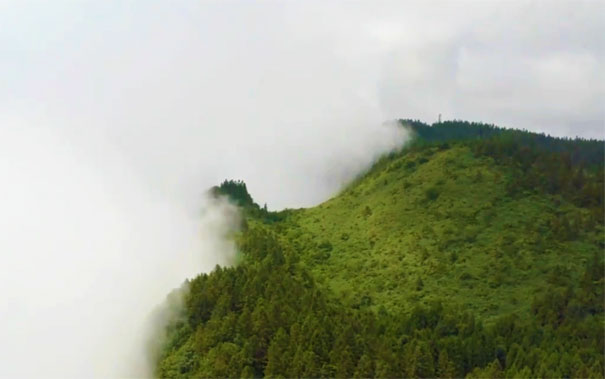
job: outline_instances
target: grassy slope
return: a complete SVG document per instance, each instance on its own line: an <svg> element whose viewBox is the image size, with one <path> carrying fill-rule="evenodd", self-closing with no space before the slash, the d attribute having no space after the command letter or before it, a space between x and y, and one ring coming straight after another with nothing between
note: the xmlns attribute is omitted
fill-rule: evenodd
<svg viewBox="0 0 605 379"><path fill-rule="evenodd" d="M568 275L575 284L584 269L586 260L603 249L598 245L603 239L603 228L581 235L573 241L559 241L551 232L550 221L558 212L581 215L582 211L557 197L528 193L514 199L507 196L506 185L514 174L511 168L496 165L490 158L476 158L464 144L443 150L434 147L392 155L384 158L368 173L337 196L316 207L293 211L287 219L275 225L283 240L298 250L304 263L310 268L318 282L327 287L346 304L377 309L384 305L391 312L409 311L416 304L438 300L470 310L488 322L493 316L515 312L524 318L529 315L532 298L546 287L547 283Z"/></svg>

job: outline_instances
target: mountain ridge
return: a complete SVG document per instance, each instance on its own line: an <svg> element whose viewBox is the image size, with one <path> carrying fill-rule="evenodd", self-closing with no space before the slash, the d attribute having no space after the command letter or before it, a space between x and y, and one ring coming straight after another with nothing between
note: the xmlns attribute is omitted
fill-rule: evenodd
<svg viewBox="0 0 605 379"><path fill-rule="evenodd" d="M197 375L220 376L456 377L465 376L600 376L603 366L603 222L603 141L560 139L476 123L448 122L431 126L413 121L401 121L418 136L413 143L383 157L336 196L315 207L271 212L255 203L242 182L226 181L212 192L228 196L243 209L245 224L237 239L242 258L237 268L220 268L191 280L182 322L167 327L184 340L168 342L158 360L157 374L162 377Z"/></svg>

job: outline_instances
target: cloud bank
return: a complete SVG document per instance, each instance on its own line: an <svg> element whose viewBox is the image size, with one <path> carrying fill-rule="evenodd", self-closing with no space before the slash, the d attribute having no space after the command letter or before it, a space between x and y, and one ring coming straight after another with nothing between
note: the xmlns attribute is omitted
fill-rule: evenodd
<svg viewBox="0 0 605 379"><path fill-rule="evenodd" d="M106 162L101 173L60 140L37 129L11 124L16 128L2 129L0 146L5 156L0 166L5 181L0 192L3 208L0 224L3 268L0 285L3 289L0 334L3 343L0 376L89 377L141 376L150 374L146 359L144 345L148 314L162 301L171 289L177 287L187 278L212 269L217 264L228 265L234 257L235 247L225 236L238 225L235 208L227 203L200 199L199 209L185 209L169 199L158 196L137 180L126 164L109 151L105 151Z"/></svg>

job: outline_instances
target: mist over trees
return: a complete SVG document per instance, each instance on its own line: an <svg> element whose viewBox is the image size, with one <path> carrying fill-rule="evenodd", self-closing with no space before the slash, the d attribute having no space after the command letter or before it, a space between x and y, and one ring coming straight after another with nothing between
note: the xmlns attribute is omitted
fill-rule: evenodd
<svg viewBox="0 0 605 379"><path fill-rule="evenodd" d="M159 358L156 373L159 377L470 377L602 377L604 349L603 309L605 268L603 260L603 141L561 139L477 123L445 122L431 126L413 121L404 121L418 136L412 145L384 157L335 198L313 209L270 212L254 203L243 181L226 181L211 191L228 197L243 208L247 226L236 238L241 260L236 267L221 267L191 280L182 313L165 327L170 337ZM404 208L414 216L415 229L401 230L389 211L406 201L415 208ZM442 232L430 221L434 214L460 228L459 236ZM478 188L494 205L473 211L471 192ZM468 195L451 196L447 189L466 191ZM468 209L469 214L448 213L448 209ZM458 296L446 295L449 286ZM533 226L524 226L534 217ZM503 209L501 216L494 209Z"/></svg>

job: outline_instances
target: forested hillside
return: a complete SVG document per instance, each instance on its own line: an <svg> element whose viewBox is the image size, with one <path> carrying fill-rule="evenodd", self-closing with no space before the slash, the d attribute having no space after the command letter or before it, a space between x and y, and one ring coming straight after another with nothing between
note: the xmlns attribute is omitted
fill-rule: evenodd
<svg viewBox="0 0 605 379"><path fill-rule="evenodd" d="M245 222L236 238L241 260L236 267L220 268L187 281L183 289L170 296L184 295L184 308L166 327L167 337L157 359L156 374L161 377L502 377L603 377L604 331L604 158L603 141L561 139L489 125L455 121L429 125L404 119L400 121L417 135L411 144L380 159L337 196L313 208L270 212L254 203L243 182L226 181L212 190L215 195L225 195L241 207Z"/></svg>

